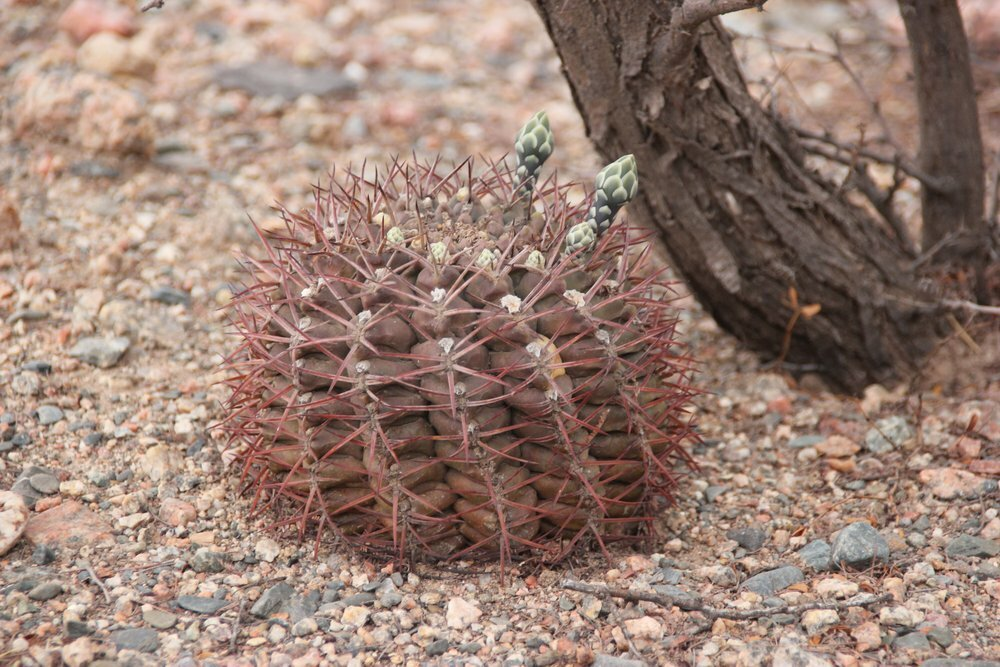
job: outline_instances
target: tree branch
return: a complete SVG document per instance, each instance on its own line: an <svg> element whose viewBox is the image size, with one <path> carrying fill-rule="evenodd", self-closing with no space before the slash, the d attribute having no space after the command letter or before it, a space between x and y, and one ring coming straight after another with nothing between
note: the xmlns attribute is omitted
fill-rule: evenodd
<svg viewBox="0 0 1000 667"><path fill-rule="evenodd" d="M165 0L150 0L142 6L140 11L144 13L152 9L161 9L165 4Z"/></svg>
<svg viewBox="0 0 1000 667"><path fill-rule="evenodd" d="M815 601L793 606L786 604L777 607L742 610L723 609L708 607L699 600L695 602L675 599L667 595L613 588L571 580L564 580L561 585L565 589L589 594L622 599L631 602L647 601L669 609L676 606L685 611L697 612L710 619L743 620L751 620L782 613L797 615L809 610L822 609L842 610L852 607L865 607L883 604L892 599L892 595L888 593L877 595L858 595L844 601Z"/></svg>
<svg viewBox="0 0 1000 667"><path fill-rule="evenodd" d="M658 69L666 73L668 77L675 75L682 67L687 60L695 44L695 30L703 23L723 14L754 8L761 12L767 0L685 0L671 11L670 25L663 59Z"/></svg>

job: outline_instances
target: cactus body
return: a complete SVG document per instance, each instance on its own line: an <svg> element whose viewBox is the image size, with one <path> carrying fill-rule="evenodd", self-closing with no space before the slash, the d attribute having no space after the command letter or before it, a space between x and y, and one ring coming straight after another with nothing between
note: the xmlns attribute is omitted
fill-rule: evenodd
<svg viewBox="0 0 1000 667"><path fill-rule="evenodd" d="M676 351L669 289L650 268L640 235L619 225L597 239L581 206L569 203L558 186L536 191L539 209L514 225L508 218L524 177L495 165L468 183L458 172L439 174L432 166L396 165L376 185L356 175L320 194L314 212L286 215L288 234L268 240L263 259L247 259L251 284L234 300L233 317L240 342L229 361L231 394L227 426L248 487L260 507L272 507L303 531L312 526L359 548L398 558L492 556L506 562L529 554L557 560L588 544L637 539L649 532L653 516L691 462L682 444L693 435L685 410L690 397L687 363ZM598 247L589 260L573 262L564 252L582 223L587 243ZM605 201L615 203L629 190L628 172L620 172Z"/></svg>

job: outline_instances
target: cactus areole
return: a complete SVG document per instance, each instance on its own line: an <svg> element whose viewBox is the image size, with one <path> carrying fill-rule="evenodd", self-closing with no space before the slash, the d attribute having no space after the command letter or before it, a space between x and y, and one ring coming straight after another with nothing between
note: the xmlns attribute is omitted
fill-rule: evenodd
<svg viewBox="0 0 1000 667"><path fill-rule="evenodd" d="M240 343L227 360L229 449L258 510L268 509L305 535L330 536L370 554L399 560L497 558L504 564L531 556L555 562L577 551L650 536L654 518L671 502L678 479L694 467L684 445L695 437L688 413L690 362L677 351L672 291L653 262L643 233L614 219L637 190L636 160L627 155L600 171L592 197L575 204L552 175L542 183L539 171L555 146L545 112L536 114L515 139L516 165L493 164L477 175L471 160L449 171L432 164L393 164L384 174L335 174L328 189L318 188L315 209L301 213L283 212L286 231L264 237L264 251L243 258L249 285L232 301L231 316Z"/></svg>

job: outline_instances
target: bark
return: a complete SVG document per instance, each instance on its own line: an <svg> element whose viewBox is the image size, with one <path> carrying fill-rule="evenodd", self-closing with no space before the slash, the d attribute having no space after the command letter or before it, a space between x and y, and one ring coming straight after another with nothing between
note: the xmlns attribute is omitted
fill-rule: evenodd
<svg viewBox="0 0 1000 667"><path fill-rule="evenodd" d="M909 41L916 89L920 130L919 162L922 169L944 185L938 189L924 184L922 189L923 251L935 250L935 261L949 260L971 265L979 271L984 267L990 238L984 214L985 179L982 142L968 45L958 4L955 0L899 0L899 6Z"/></svg>
<svg viewBox="0 0 1000 667"><path fill-rule="evenodd" d="M928 301L911 270L911 260L876 218L847 202L838 190L806 167L798 140L773 120L748 93L727 34L716 19L692 18L677 1L623 0L568 3L561 0L533 0L559 53L574 97L594 144L608 160L633 152L639 164L640 190L628 213L640 222L660 228L675 270L721 326L769 360L778 357L793 311L787 303L788 288L795 288L801 303L819 303L820 314L795 321L786 360L801 368L818 370L841 389L857 393L870 383L892 383L914 374L939 337L940 316L917 304ZM687 6L707 4L702 0L688 0Z"/></svg>

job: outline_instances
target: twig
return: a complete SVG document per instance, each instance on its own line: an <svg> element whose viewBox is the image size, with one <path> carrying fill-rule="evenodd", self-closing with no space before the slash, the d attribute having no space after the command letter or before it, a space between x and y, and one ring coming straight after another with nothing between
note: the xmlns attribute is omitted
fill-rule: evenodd
<svg viewBox="0 0 1000 667"><path fill-rule="evenodd" d="M100 589L108 603L112 603L112 598L109 591L104 583L96 573L92 565L89 560L84 559L80 561L80 563L90 578Z"/></svg>
<svg viewBox="0 0 1000 667"><path fill-rule="evenodd" d="M618 589L571 580L564 580L561 585L564 589L590 594L622 599L633 602L646 601L667 608L676 606L683 610L700 613L710 619L743 620L751 620L782 613L797 615L806 611L819 609L844 610L853 607L867 607L885 603L892 599L892 594L888 593L877 595L858 595L846 600L836 602L820 600L793 606L785 604L771 608L763 608L743 610L732 610L709 607L700 602L694 603L682 600L677 600L667 595Z"/></svg>
<svg viewBox="0 0 1000 667"><path fill-rule="evenodd" d="M236 620L234 624L230 641L229 652L234 653L236 652L237 642L241 627L243 614L246 600L241 598L237 613Z"/></svg>
<svg viewBox="0 0 1000 667"><path fill-rule="evenodd" d="M977 313L993 315L1000 315L1000 307L978 304L970 301L946 299L940 303L945 306L952 309L969 311Z"/></svg>
<svg viewBox="0 0 1000 667"><path fill-rule="evenodd" d="M673 73L680 70L690 54L696 41L695 32L700 25L720 15L753 8L762 11L767 0L685 0L677 6L671 12L665 52L656 67L657 73Z"/></svg>
<svg viewBox="0 0 1000 667"><path fill-rule="evenodd" d="M161 9L165 4L165 0L151 0L145 4L141 8L141 12L146 12L152 9Z"/></svg>

